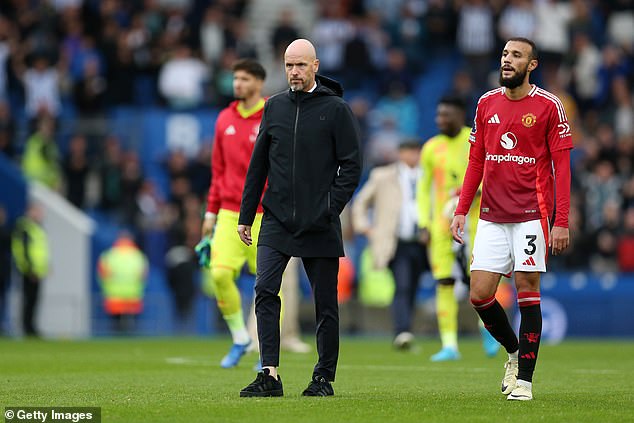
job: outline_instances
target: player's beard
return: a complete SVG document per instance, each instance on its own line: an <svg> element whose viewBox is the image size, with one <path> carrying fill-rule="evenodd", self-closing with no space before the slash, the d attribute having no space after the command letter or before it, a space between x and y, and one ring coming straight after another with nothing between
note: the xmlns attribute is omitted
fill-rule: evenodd
<svg viewBox="0 0 634 423"><path fill-rule="evenodd" d="M512 76L508 78L504 78L502 68L500 71L499 82L501 86L512 89L516 88L522 85L524 81L528 71L528 64L523 70L519 70Z"/></svg>

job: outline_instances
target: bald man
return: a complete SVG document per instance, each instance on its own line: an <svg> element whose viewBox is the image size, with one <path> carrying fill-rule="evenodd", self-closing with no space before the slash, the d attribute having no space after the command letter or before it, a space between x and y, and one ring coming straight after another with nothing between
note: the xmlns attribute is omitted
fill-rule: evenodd
<svg viewBox="0 0 634 423"><path fill-rule="evenodd" d="M252 245L251 227L255 218L258 204L268 177L268 185L262 202L264 211L258 242L255 308L262 367L255 380L240 392L241 397L283 396L282 381L278 374L280 342L280 299L278 295L283 272L291 257L300 257L310 281L315 301L317 350L319 358L304 396L329 396L335 394L331 384L335 379L339 348L339 323L337 297L337 278L339 258L344 255L339 215L351 197L359 182L361 170L360 138L358 125L349 107L342 98L343 90L340 83L317 74L319 64L314 47L308 40L299 39L292 42L285 51L284 62L289 89L270 98L265 105L262 121L249 166L243 193L237 230L242 241L247 245Z"/></svg>

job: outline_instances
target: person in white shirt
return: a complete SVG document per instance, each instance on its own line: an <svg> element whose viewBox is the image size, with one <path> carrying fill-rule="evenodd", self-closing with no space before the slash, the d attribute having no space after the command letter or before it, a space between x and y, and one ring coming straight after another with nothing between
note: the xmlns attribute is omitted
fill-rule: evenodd
<svg viewBox="0 0 634 423"><path fill-rule="evenodd" d="M159 90L162 96L164 96L172 107L180 109L196 107L200 105L204 96L204 82L209 78L209 70L203 61L192 56L191 49L184 44L176 48L172 57L162 66L159 76Z"/></svg>
<svg viewBox="0 0 634 423"><path fill-rule="evenodd" d="M26 113L29 119L34 119L43 116L58 118L61 108L60 92L59 88L60 82L60 76L57 69L52 66L47 58L43 56L39 56L34 59L33 66L28 68L20 73L24 86L26 99L25 104Z"/></svg>

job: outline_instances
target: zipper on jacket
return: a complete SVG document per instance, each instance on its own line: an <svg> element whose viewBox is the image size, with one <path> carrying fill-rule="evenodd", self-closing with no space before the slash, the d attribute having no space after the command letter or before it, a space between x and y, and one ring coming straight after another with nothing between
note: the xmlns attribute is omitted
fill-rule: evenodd
<svg viewBox="0 0 634 423"><path fill-rule="evenodd" d="M295 172L296 162L295 158L296 150L297 132L299 113L300 108L299 101L299 92L295 90L296 109L296 113L295 118L293 135L292 154L292 167L291 182L292 208L292 222L295 223L296 219L296 209L295 186Z"/></svg>

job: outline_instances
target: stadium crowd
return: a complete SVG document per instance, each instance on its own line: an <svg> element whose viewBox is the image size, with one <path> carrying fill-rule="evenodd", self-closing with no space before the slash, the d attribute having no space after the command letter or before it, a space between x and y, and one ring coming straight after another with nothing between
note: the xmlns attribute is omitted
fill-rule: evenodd
<svg viewBox="0 0 634 423"><path fill-rule="evenodd" d="M420 85L430 78L429 67L436 62L449 63L453 76L444 91L464 96L472 118L479 95L496 86L502 42L513 35L534 38L540 50L540 65L536 83L561 97L573 127L574 140L570 226L572 247L563 256L551 258L550 267L557 270L634 271L634 111L632 89L634 82L634 16L632 0L591 1L513 0L317 0L312 28L308 33L298 25L293 4L307 3L301 0L290 1L271 29L266 48L251 35L248 9L256 0L7 0L0 3L0 151L20 163L26 175L64 193L75 206L105 213L111 219L141 231L150 229L168 232L171 245L194 246L199 239L200 216L210 177L210 145L205 144L194 158L174 150L164 161L164 170L170 182L165 190L145 175L134 140L121 139L109 132L108 113L119 106L160 107L183 111L225 107L232 97L232 64L238 57L264 58L271 51L274 74L281 74L281 54L290 41L302 35L316 43L321 73L341 80L362 129L366 169L395 160L398 146L404 139L425 142L420 133L434 134L435 129L421 128L421 118L435 111L427 106ZM285 88L286 81L271 79L267 85L268 95Z"/></svg>

